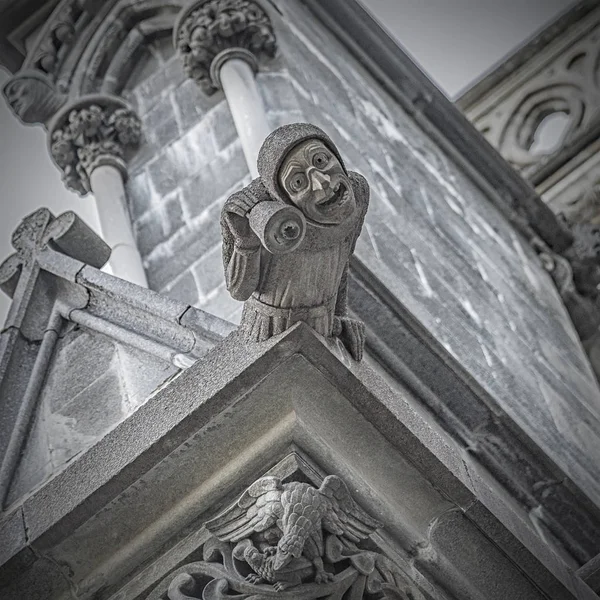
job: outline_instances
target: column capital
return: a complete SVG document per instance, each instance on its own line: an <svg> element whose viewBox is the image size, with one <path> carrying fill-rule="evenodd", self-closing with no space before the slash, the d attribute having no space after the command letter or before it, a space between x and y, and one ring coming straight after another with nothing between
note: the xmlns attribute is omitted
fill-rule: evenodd
<svg viewBox="0 0 600 600"><path fill-rule="evenodd" d="M109 164L116 167L126 176L127 172L126 162L130 154L138 148L142 136L140 119L131 107L123 100L115 96L99 95L90 95L81 98L67 105L60 110L50 124L48 141L51 157L63 173L63 180L68 188L82 195L90 192L90 176L94 169L102 165Z"/></svg>
<svg viewBox="0 0 600 600"><path fill-rule="evenodd" d="M240 51L236 58L245 58L256 70L260 58L274 56L276 51L276 39L271 21L266 11L256 2L249 0L199 0L186 7L181 13L174 28L174 45L182 57L186 74L198 84L206 94L212 94L221 87L216 69L211 67L219 57L230 56L224 52L233 49Z"/></svg>

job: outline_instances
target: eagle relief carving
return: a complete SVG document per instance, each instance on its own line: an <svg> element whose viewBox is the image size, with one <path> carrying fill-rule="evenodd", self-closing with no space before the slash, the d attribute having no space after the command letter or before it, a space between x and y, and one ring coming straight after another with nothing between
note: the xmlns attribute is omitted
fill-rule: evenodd
<svg viewBox="0 0 600 600"><path fill-rule="evenodd" d="M204 524L212 536L203 549L203 561L185 565L170 575L169 585L155 591L147 600L311 600L315 599L346 600L369 599L422 600L422 596L406 578L394 563L380 552L369 538L381 525L354 502L343 480L330 474L318 488L308 483L295 481L283 483L279 477L265 476L250 485L236 502L217 517Z"/></svg>
<svg viewBox="0 0 600 600"><path fill-rule="evenodd" d="M347 169L336 146L322 130L311 124L297 123L278 128L267 137L260 150L258 158L259 177L226 200L222 210L223 255L227 288L234 298L245 301L240 330L251 341L260 342L283 332L297 322L303 321L324 337L338 337L356 361L362 359L365 335L364 324L348 315L347 294L347 278L350 258L361 230L369 202L369 187L364 177Z"/></svg>

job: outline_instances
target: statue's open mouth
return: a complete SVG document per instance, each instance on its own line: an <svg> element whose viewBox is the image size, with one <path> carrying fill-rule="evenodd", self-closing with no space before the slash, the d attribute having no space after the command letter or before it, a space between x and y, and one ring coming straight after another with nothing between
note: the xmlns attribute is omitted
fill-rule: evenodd
<svg viewBox="0 0 600 600"><path fill-rule="evenodd" d="M348 189L342 182L338 182L336 186L334 187L332 195L328 198L320 202L319 205L320 208L328 208L335 205L342 203L348 199Z"/></svg>

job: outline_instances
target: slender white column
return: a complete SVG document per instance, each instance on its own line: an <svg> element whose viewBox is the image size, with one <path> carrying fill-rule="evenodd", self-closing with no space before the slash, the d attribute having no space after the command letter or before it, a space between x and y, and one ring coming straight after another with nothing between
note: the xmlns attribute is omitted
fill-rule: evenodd
<svg viewBox="0 0 600 600"><path fill-rule="evenodd" d="M114 275L144 287L148 287L147 281L140 254L137 248L126 209L126 193L122 174L120 170L111 164L101 164L94 168L90 175L90 187L96 201L100 224L103 238L112 250L109 262Z"/></svg>
<svg viewBox="0 0 600 600"><path fill-rule="evenodd" d="M141 141L141 121L131 107L120 98L109 95L91 95L81 97L61 109L55 116L49 127L48 143L51 155L56 164L63 172L63 180L68 188L83 196L91 192L95 198L102 234L112 253L109 261L112 271L116 276L147 288L147 281L141 258L136 245L128 212L124 182L127 175L127 160L139 146Z"/></svg>
<svg viewBox="0 0 600 600"><path fill-rule="evenodd" d="M255 74L255 69L249 60L237 57L235 50L228 59L226 55L217 67L216 77L225 95L239 136L247 164L253 177L258 177L257 164L258 151L271 130L268 122L265 108L256 83Z"/></svg>

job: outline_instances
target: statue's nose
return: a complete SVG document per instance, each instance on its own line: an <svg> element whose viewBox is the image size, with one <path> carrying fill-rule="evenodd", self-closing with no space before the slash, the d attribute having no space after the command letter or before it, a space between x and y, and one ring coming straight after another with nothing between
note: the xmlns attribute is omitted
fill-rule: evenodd
<svg viewBox="0 0 600 600"><path fill-rule="evenodd" d="M325 190L330 187L331 179L328 175L317 170L313 170L311 174L312 185L313 191L321 190Z"/></svg>

